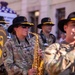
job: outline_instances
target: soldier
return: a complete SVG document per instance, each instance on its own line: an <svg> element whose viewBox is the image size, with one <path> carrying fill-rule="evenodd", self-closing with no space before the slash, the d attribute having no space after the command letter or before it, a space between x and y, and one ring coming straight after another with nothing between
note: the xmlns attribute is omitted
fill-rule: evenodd
<svg viewBox="0 0 75 75"><path fill-rule="evenodd" d="M41 55L43 50L44 51L49 45L50 45L56 41L56 39L54 35L52 33L51 35L52 28L54 25L49 17L44 17L43 19L42 17L41 24L37 24L39 25L37 26L40 30L41 28L41 30L38 36L39 36L39 46L41 50L40 51ZM44 64L42 64L42 66L43 74L41 75L47 75L47 72L45 71ZM42 62L42 59L41 60Z"/></svg>
<svg viewBox="0 0 75 75"><path fill-rule="evenodd" d="M32 75L36 73L35 69L32 68L33 53L33 47L32 42L28 39L25 37L28 35L28 31L29 27L31 27L35 24L27 22L27 19L26 18L22 16L19 16L15 18L14 17L13 24L8 27L8 32L14 35L14 37L7 40L3 48L3 61L6 69L8 73L8 75Z"/></svg>
<svg viewBox="0 0 75 75"><path fill-rule="evenodd" d="M39 35L40 48L43 50L45 50L46 46L47 47L56 41L56 39L54 35L50 33L52 31L52 27L55 25L50 21L52 20L48 17L46 17L41 20L41 24L40 24L37 26L40 30L41 28L41 31Z"/></svg>
<svg viewBox="0 0 75 75"><path fill-rule="evenodd" d="M0 16L0 75L7 75L7 73L4 66L2 59L2 50L3 52L2 48L7 39L6 31L5 31L4 27L7 23L8 24L4 19L4 17L2 16Z"/></svg>
<svg viewBox="0 0 75 75"><path fill-rule="evenodd" d="M60 44L59 43L55 43L51 45L45 50L45 54L44 59L45 63L44 61L47 70L49 74L50 75L75 75L75 12L71 12L73 13L70 13L68 17L66 18L68 19L64 19L60 21L59 20L58 27L62 32L66 33L66 37L64 41Z"/></svg>

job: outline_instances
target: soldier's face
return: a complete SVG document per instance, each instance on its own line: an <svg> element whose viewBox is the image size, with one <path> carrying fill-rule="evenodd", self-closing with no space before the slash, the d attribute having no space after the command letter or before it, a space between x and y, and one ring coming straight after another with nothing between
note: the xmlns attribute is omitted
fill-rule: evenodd
<svg viewBox="0 0 75 75"><path fill-rule="evenodd" d="M28 35L28 31L29 27L27 26L19 26L15 28L14 29L16 33L16 35L18 35L22 37L22 36L25 37Z"/></svg>
<svg viewBox="0 0 75 75"><path fill-rule="evenodd" d="M66 36L69 37L70 39L74 39L74 36L75 36L75 32L73 32L73 29L75 30L75 21L70 21L64 26L64 29L66 32ZM73 34L72 34L73 33Z"/></svg>
<svg viewBox="0 0 75 75"><path fill-rule="evenodd" d="M46 32L50 33L52 29L52 26L50 25L44 25L42 26L42 30L44 30Z"/></svg>

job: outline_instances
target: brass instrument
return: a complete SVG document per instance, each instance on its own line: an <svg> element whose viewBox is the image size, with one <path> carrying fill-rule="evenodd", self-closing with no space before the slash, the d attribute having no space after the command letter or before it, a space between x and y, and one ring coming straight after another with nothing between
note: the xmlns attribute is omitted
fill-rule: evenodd
<svg viewBox="0 0 75 75"><path fill-rule="evenodd" d="M30 32L30 34L34 35L35 37L35 42L34 53L34 57L33 61L32 68L36 68L37 70L37 71L36 75L43 75L43 61L41 60L41 56L38 55L39 45L39 36L35 33Z"/></svg>
<svg viewBox="0 0 75 75"><path fill-rule="evenodd" d="M2 49L4 45L7 40L7 35L5 30L1 25L0 27L0 75L7 75L7 73L4 65L2 59L2 52L3 50Z"/></svg>
<svg viewBox="0 0 75 75"><path fill-rule="evenodd" d="M3 27L0 27L0 59L3 57L2 56L2 48L4 45L7 39L6 31L5 31ZM0 61L0 65L1 63L1 59Z"/></svg>

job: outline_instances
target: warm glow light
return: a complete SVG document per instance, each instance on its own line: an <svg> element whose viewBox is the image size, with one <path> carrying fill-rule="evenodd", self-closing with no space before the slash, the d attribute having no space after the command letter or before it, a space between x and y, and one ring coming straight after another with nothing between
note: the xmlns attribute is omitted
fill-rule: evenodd
<svg viewBox="0 0 75 75"><path fill-rule="evenodd" d="M36 11L35 14L35 16L39 16L39 11Z"/></svg>

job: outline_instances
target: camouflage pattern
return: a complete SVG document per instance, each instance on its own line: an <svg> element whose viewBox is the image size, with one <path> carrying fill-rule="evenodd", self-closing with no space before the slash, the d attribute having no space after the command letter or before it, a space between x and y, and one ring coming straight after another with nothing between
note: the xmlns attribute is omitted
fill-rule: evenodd
<svg viewBox="0 0 75 75"><path fill-rule="evenodd" d="M54 35L50 35L48 39L46 36L46 40L47 43L44 43L42 39L40 34L37 34L39 38L39 49L43 50L43 51L50 45L54 42L53 39L54 38L56 37ZM43 75L48 75L46 71L45 70L44 66L43 68L44 65L45 64L42 65L43 71ZM35 36L30 40L32 40L34 45L36 45L36 43L35 38L36 40ZM42 32L43 36L45 36L44 34L43 34Z"/></svg>
<svg viewBox="0 0 75 75"><path fill-rule="evenodd" d="M40 49L44 50L43 51L50 45L54 43L55 37L53 34L49 35L49 37L46 37L42 31L41 31L39 35L38 34L39 38L39 45ZM42 75L48 75L48 74L45 69L45 67L43 67L43 70L44 74ZM44 39L43 40L43 38L44 38ZM45 41L44 42L44 40L45 40ZM43 64L43 66L44 66L44 65Z"/></svg>
<svg viewBox="0 0 75 75"><path fill-rule="evenodd" d="M75 75L75 55L74 51L75 49L75 45L72 45L65 42L64 42L60 44L58 43L56 43L51 45L45 50L45 54L44 59L47 72L48 70L49 75Z"/></svg>
<svg viewBox="0 0 75 75"><path fill-rule="evenodd" d="M7 40L7 41L4 46L3 51L3 55L2 56L5 67L8 73L8 75L27 75L28 70L31 69L32 65L33 55L33 46L31 41L30 40L29 38L28 40L29 44L28 45L27 41L23 40L20 40L20 44L19 44L17 39L16 38L15 36L12 40L12 38Z"/></svg>
<svg viewBox="0 0 75 75"><path fill-rule="evenodd" d="M54 40L56 40L55 37L52 33L49 37L46 37L42 31L42 35L41 35L41 31L39 35L39 45L42 50L45 50L50 45L54 43ZM46 40L46 43L44 43L42 37ZM41 36L43 36L41 37Z"/></svg>

